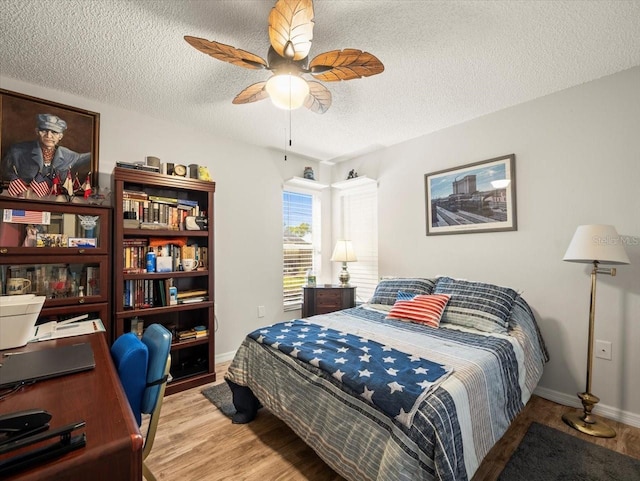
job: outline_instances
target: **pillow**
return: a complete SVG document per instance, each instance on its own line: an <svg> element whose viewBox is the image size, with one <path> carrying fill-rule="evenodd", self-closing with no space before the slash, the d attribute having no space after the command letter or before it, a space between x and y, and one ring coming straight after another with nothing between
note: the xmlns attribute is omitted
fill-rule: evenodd
<svg viewBox="0 0 640 481"><path fill-rule="evenodd" d="M416 294L403 291L399 290L396 297L396 302L400 300L410 300L416 297Z"/></svg>
<svg viewBox="0 0 640 481"><path fill-rule="evenodd" d="M377 286L372 297L369 301L370 304L375 304L394 305L397 299L398 290L415 295L422 294L431 294L435 283L434 279L412 278L394 278L392 279L382 279Z"/></svg>
<svg viewBox="0 0 640 481"><path fill-rule="evenodd" d="M478 282L460 280L447 277L441 277L436 280L434 294L451 294L451 299L446 308L441 321L443 323L450 323L473 328L487 332L506 333L509 319L517 294L515 290L509 288Z"/></svg>
<svg viewBox="0 0 640 481"><path fill-rule="evenodd" d="M436 294L432 295L418 295L410 300L399 300L395 303L386 319L409 320L435 328L439 327L441 317L451 296L443 294Z"/></svg>

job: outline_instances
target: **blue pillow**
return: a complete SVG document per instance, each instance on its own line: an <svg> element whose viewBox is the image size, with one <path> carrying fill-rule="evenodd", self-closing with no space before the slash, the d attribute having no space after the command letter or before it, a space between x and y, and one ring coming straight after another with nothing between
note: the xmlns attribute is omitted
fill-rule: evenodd
<svg viewBox="0 0 640 481"><path fill-rule="evenodd" d="M397 299L398 292L402 291L406 293L415 295L424 294L431 294L435 284L435 279L415 278L395 278L391 279L382 279L377 286L372 297L368 303L375 304L394 305Z"/></svg>
<svg viewBox="0 0 640 481"><path fill-rule="evenodd" d="M442 316L441 323L450 323L473 328L487 332L507 333L508 323L515 300L518 294L514 289L478 282L459 280L446 277L441 277L437 279L433 294L450 294L451 298Z"/></svg>
<svg viewBox="0 0 640 481"><path fill-rule="evenodd" d="M417 294L410 293L403 291L398 291L396 298L396 301L411 300L415 298Z"/></svg>

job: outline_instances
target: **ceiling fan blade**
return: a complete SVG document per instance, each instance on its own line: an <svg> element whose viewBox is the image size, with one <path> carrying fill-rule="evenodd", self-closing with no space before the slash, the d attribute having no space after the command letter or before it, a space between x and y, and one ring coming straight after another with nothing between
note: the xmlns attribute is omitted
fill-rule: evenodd
<svg viewBox="0 0 640 481"><path fill-rule="evenodd" d="M269 15L269 36L271 44L275 51L284 58L296 61L306 58L309 53L313 36L313 0L278 0Z"/></svg>
<svg viewBox="0 0 640 481"><path fill-rule="evenodd" d="M304 105L314 113L323 114L328 110L332 102L332 97L330 92L323 84L313 81L307 81L310 90Z"/></svg>
<svg viewBox="0 0 640 481"><path fill-rule="evenodd" d="M262 69L268 67L266 61L254 54L225 44L196 37L186 36L183 38L191 45L198 50L219 60L233 64L242 67L252 69Z"/></svg>
<svg viewBox="0 0 640 481"><path fill-rule="evenodd" d="M266 81L262 81L251 85L246 88L238 94L235 97L232 102L234 104L243 104L255 102L263 99L268 98L268 94L265 89Z"/></svg>
<svg viewBox="0 0 640 481"><path fill-rule="evenodd" d="M320 54L313 59L309 65L310 73L317 79L324 81L335 81L348 80L375 75L384 71L384 67L378 58L371 54L357 49L344 49L331 51Z"/></svg>

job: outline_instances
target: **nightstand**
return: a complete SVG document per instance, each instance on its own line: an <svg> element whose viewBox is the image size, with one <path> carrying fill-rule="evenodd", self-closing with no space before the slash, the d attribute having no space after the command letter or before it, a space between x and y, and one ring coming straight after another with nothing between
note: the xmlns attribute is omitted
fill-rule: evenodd
<svg viewBox="0 0 640 481"><path fill-rule="evenodd" d="M333 312L339 310L355 307L355 286L325 285L314 287L303 287L304 294L302 310L302 317L304 318L319 314L323 314Z"/></svg>

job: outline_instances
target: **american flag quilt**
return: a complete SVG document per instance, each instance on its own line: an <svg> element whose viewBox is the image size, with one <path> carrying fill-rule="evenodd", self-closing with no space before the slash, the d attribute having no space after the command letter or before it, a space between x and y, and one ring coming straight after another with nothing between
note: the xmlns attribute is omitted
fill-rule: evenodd
<svg viewBox="0 0 640 481"><path fill-rule="evenodd" d="M259 343L268 345L295 358L319 368L360 395L392 418L406 426L410 426L419 405L433 388L450 374L452 369L414 354L404 353L391 347L369 339L308 322L304 320L295 320L277 324L256 330L248 335Z"/></svg>

